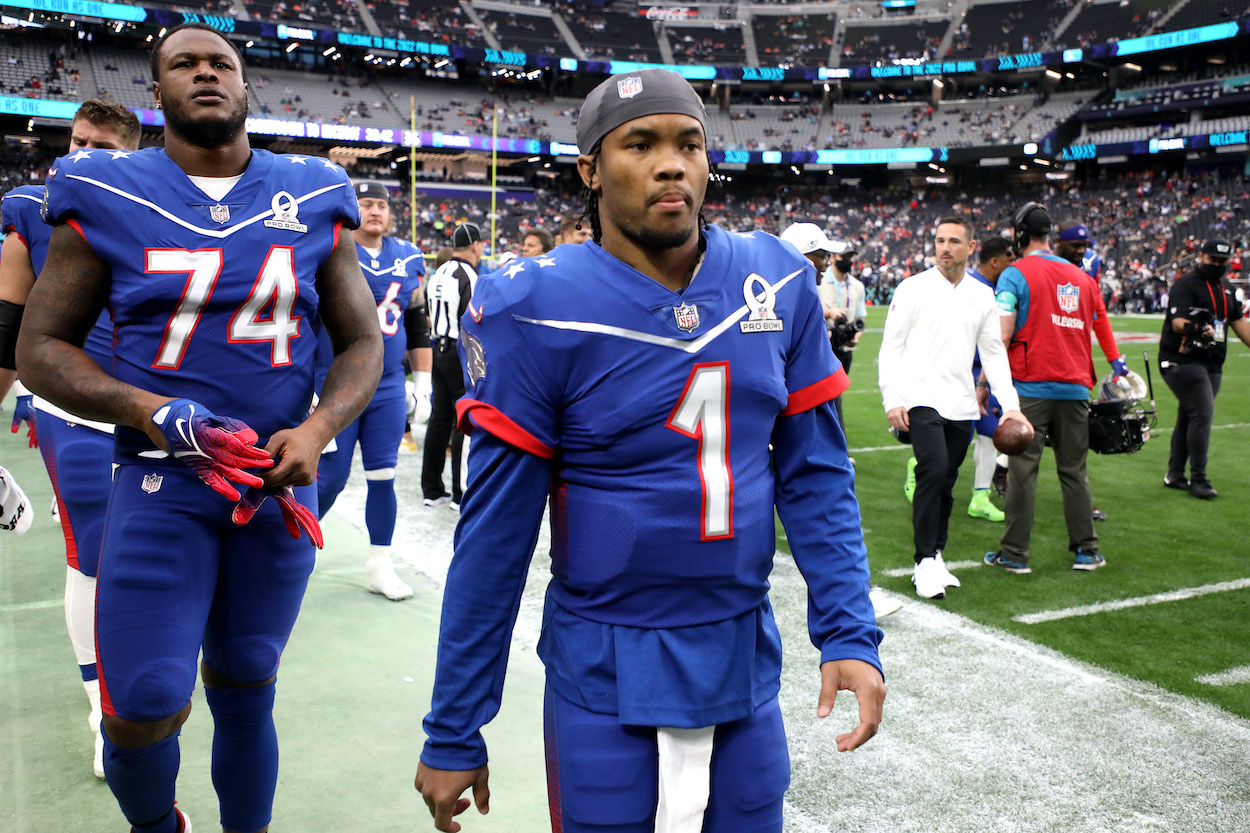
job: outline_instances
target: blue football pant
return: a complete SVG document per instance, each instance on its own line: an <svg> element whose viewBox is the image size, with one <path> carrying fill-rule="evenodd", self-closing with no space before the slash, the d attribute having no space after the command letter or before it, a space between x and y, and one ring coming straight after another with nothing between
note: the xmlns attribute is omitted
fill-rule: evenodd
<svg viewBox="0 0 1250 833"><path fill-rule="evenodd" d="M399 445L403 437L406 421L406 404L404 390L400 390L375 396L363 413L336 437L337 450L321 455L317 477L318 510L319 517L325 516L348 481L355 447L359 442L363 466L368 480L368 494L366 502L366 523L372 545L390 545L398 510L393 483Z"/></svg>
<svg viewBox="0 0 1250 833"><path fill-rule="evenodd" d="M90 577L96 576L107 504L111 487L113 435L36 410L35 416L41 454L53 487L66 544L66 555L69 566Z"/></svg>
<svg viewBox="0 0 1250 833"><path fill-rule="evenodd" d="M206 665L241 683L257 683L273 676L294 623L314 561L314 547L308 538L291 539L275 501L266 501L248 525L238 528L230 518L234 504L207 488L188 467L124 464L117 469L101 554L97 601L97 641L104 712L129 720L150 721L171 716L187 705L194 687L200 648ZM307 505L314 499L313 486L296 488L296 498Z"/></svg>
<svg viewBox="0 0 1250 833"><path fill-rule="evenodd" d="M658 799L658 754L655 728L621 725L615 715L596 714L571 703L547 686L545 697L545 738L549 801L553 833L653 833ZM752 717L716 726L710 769L710 796L702 833L781 833L783 796L789 785L789 755L777 698L757 708Z"/></svg>

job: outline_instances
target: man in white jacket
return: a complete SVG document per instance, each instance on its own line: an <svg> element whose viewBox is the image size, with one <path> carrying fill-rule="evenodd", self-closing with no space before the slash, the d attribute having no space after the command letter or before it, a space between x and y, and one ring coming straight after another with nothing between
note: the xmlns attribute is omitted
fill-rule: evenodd
<svg viewBox="0 0 1250 833"><path fill-rule="evenodd" d="M944 598L946 587L959 586L959 580L947 570L942 558L953 504L952 491L968 446L973 422L980 412L971 371L974 353L979 348L985 375L1004 412L1001 419L1028 422L1020 410L1001 336L993 290L967 277L965 267L975 247L971 223L959 216L941 219L935 231L936 265L901 282L894 294L886 320L879 360L879 382L886 416L892 429L909 432L917 462L913 514L915 572L912 578L919 597Z"/></svg>

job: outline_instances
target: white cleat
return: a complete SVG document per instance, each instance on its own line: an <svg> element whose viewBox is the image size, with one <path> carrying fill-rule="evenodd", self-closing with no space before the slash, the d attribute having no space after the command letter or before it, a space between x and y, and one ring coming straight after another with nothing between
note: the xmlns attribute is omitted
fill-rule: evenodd
<svg viewBox="0 0 1250 833"><path fill-rule="evenodd" d="M952 573L948 569L945 564L940 550L935 556L937 564L942 575L942 580L945 587L960 587L962 582Z"/></svg>
<svg viewBox="0 0 1250 833"><path fill-rule="evenodd" d="M366 587L370 592L382 595L393 601L404 600L413 597L413 589L396 574L391 558L387 556L371 557L366 563Z"/></svg>
<svg viewBox="0 0 1250 833"><path fill-rule="evenodd" d="M918 595L923 598L934 599L944 599L946 586L942 569L934 555L923 559L914 566L913 581Z"/></svg>
<svg viewBox="0 0 1250 833"><path fill-rule="evenodd" d="M891 596L887 596L884 592L877 588L873 587L869 592L870 600L873 607L875 619L879 621L883 618L897 611L903 606L903 602Z"/></svg>

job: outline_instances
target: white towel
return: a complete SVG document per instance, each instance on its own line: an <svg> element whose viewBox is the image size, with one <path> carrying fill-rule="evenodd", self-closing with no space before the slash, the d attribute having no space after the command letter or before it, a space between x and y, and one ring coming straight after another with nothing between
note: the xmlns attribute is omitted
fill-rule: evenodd
<svg viewBox="0 0 1250 833"><path fill-rule="evenodd" d="M713 726L698 729L657 728L657 739L659 755L659 797L656 816L655 833L701 833L710 790L710 765L715 730Z"/></svg>

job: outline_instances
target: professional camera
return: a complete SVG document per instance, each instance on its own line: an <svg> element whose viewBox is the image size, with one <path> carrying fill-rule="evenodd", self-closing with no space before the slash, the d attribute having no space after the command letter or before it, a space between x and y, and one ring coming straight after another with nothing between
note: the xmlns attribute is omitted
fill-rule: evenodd
<svg viewBox="0 0 1250 833"><path fill-rule="evenodd" d="M1185 317L1199 332L1195 335L1183 335L1179 352L1188 355L1202 354L1216 346L1213 337L1205 333L1205 326L1214 326L1214 315L1212 311L1201 307L1190 307Z"/></svg>
<svg viewBox="0 0 1250 833"><path fill-rule="evenodd" d="M834 322L831 331L831 342L840 349L850 349L851 343L857 334L864 329L864 322L860 320L852 320L844 318Z"/></svg>

